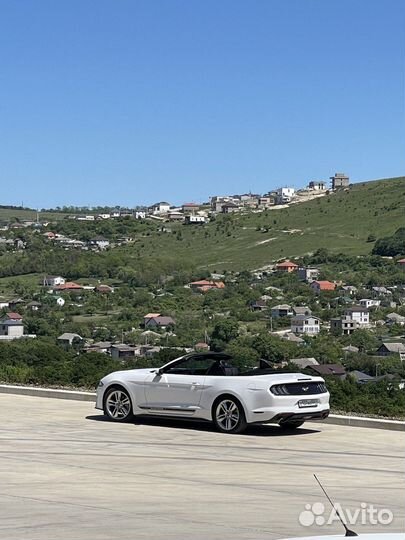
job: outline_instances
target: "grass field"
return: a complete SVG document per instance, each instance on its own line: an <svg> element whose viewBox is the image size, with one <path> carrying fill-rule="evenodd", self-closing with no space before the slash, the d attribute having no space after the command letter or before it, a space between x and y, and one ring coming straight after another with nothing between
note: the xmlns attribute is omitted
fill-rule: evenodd
<svg viewBox="0 0 405 540"><path fill-rule="evenodd" d="M229 269L237 270L258 268L280 258L301 256L315 251L322 246L333 251L357 255L370 253L374 243L367 242L368 235L373 234L378 238L394 233L398 227L405 226L405 177L354 184L349 190L337 192L305 203L297 204L281 209L272 209L262 213L253 213L218 217L216 221L204 227L196 227L181 225L168 225L172 232L164 233L156 233L145 239L139 239L128 255L134 257L173 257L187 259L199 265L218 271ZM264 228L259 232L258 227Z"/></svg>

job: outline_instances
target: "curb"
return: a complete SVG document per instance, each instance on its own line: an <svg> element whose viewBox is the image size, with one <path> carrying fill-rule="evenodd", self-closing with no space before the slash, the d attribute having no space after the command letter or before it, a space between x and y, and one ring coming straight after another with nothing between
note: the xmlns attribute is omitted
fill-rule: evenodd
<svg viewBox="0 0 405 540"><path fill-rule="evenodd" d="M89 392L65 390L42 388L7 385L2 384L0 387L0 393L30 396L42 397L72 400L80 401L95 402L96 398L96 394L93 392Z"/></svg>
<svg viewBox="0 0 405 540"><path fill-rule="evenodd" d="M337 415L331 414L324 420L321 422L328 424L341 425L345 426L358 427L362 427L378 429L398 431L405 431L405 422L402 421L363 417L349 416Z"/></svg>
<svg viewBox="0 0 405 540"><path fill-rule="evenodd" d="M70 400L92 402L96 401L96 392L89 392L65 390L30 387L11 385L0 384L0 393L9 394L31 396ZM355 427L361 427L387 430L398 431L405 431L405 422L401 421L361 417L330 414L328 417L319 423Z"/></svg>

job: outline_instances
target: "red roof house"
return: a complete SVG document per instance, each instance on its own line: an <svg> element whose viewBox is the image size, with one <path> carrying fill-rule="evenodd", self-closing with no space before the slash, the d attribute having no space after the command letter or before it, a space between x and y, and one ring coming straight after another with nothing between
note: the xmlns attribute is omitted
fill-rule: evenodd
<svg viewBox="0 0 405 540"><path fill-rule="evenodd" d="M298 270L298 265L293 262L289 260L287 260L276 265L276 269L277 271L290 273Z"/></svg>
<svg viewBox="0 0 405 540"><path fill-rule="evenodd" d="M19 314L15 312L8 312L6 315L8 320L14 320L19 321L23 319L23 317Z"/></svg>
<svg viewBox="0 0 405 540"><path fill-rule="evenodd" d="M217 289L221 289L225 288L225 284L221 281L204 280L201 280L190 283L190 288L194 290L196 290L200 292L206 292L210 290Z"/></svg>
<svg viewBox="0 0 405 540"><path fill-rule="evenodd" d="M310 286L314 292L318 294L323 291L334 291L336 287L336 284L332 282L328 281L314 281L312 282L311 282Z"/></svg>

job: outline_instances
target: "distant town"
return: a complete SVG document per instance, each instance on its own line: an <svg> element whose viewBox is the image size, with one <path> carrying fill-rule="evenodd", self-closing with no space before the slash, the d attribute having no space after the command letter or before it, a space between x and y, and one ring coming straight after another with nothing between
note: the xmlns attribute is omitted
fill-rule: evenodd
<svg viewBox="0 0 405 540"><path fill-rule="evenodd" d="M89 387L104 373L116 367L156 365L190 351L226 351L242 366L249 366L260 358L272 363L275 369L302 370L331 378L336 408L345 410L345 384L357 395L350 406L361 412L398 416L404 396L405 324L405 262L401 230L389 241L368 234L369 255L355 256L316 247L304 256L273 257L271 248L279 212L289 212L296 208L308 208L306 223L311 219L311 210L326 196L324 214L336 198L339 210L352 197L349 176L336 172L329 188L324 181L310 181L306 189L296 191L291 187L283 187L265 194L215 195L206 203L185 203L178 207L162 201L145 208L70 212L60 209L38 213L37 219L26 219L14 209L8 209L1 219L0 254L0 342L0 377L4 382ZM262 247L266 263L259 268L228 270L194 263L190 253L192 243L221 251L247 231L255 239L239 257L241 262L246 261L250 247ZM396 397L391 408L363 397L373 393L371 384L379 384L381 401L390 390ZM278 232L285 239L302 238L302 229L286 228ZM380 255L386 250L396 248L389 257ZM50 362L54 368L45 369L40 362Z"/></svg>

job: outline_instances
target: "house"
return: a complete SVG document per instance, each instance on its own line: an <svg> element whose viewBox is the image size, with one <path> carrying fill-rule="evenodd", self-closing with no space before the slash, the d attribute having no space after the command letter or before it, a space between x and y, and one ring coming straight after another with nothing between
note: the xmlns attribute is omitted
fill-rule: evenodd
<svg viewBox="0 0 405 540"><path fill-rule="evenodd" d="M343 347L342 350L345 354L356 354L359 352L359 348L355 346L349 345L350 346Z"/></svg>
<svg viewBox="0 0 405 540"><path fill-rule="evenodd" d="M221 212L225 214L228 214L238 212L241 210L241 207L238 205L232 202L228 202L221 205Z"/></svg>
<svg viewBox="0 0 405 540"><path fill-rule="evenodd" d="M359 305L367 308L380 306L381 302L380 300L372 299L362 299L359 301Z"/></svg>
<svg viewBox="0 0 405 540"><path fill-rule="evenodd" d="M319 365L319 363L315 358L311 357L307 358L296 358L290 359L290 361L289 362L294 364L297 365L300 369L304 369L308 367L308 366Z"/></svg>
<svg viewBox="0 0 405 540"><path fill-rule="evenodd" d="M138 220L141 219L145 219L146 217L146 211L142 211L143 210L139 211L135 211L134 214L134 218Z"/></svg>
<svg viewBox="0 0 405 540"><path fill-rule="evenodd" d="M400 315L396 313L391 313L386 316L387 321L387 325L397 324L401 326L404 326L405 324L405 317Z"/></svg>
<svg viewBox="0 0 405 540"><path fill-rule="evenodd" d="M291 332L297 334L307 334L312 335L320 333L320 319L311 315L311 316L300 315L292 316L291 323Z"/></svg>
<svg viewBox="0 0 405 540"><path fill-rule="evenodd" d="M183 222L185 219L185 217L183 213L177 210L173 210L169 212L168 212L167 216L169 220L169 221L176 222Z"/></svg>
<svg viewBox="0 0 405 540"><path fill-rule="evenodd" d="M61 335L57 338L58 343L66 349L76 344L81 344L83 340L83 339L79 334L66 332Z"/></svg>
<svg viewBox="0 0 405 540"><path fill-rule="evenodd" d="M337 364L322 364L318 365L312 365L307 367L317 375L322 376L331 376L342 377L347 373L343 365Z"/></svg>
<svg viewBox="0 0 405 540"><path fill-rule="evenodd" d="M192 290L202 292L206 292L210 290L220 289L224 289L226 287L225 286L224 282L220 281L206 280L200 280L198 281L192 282L188 285Z"/></svg>
<svg viewBox="0 0 405 540"><path fill-rule="evenodd" d="M54 290L56 291L65 292L63 291L70 292L78 292L83 290L83 286L74 282L68 282L68 281L63 284L54 287Z"/></svg>
<svg viewBox="0 0 405 540"><path fill-rule="evenodd" d="M330 176L332 186L332 190L340 189L343 188L347 188L349 185L349 177L347 176L343 173L335 173L335 175L331 177Z"/></svg>
<svg viewBox="0 0 405 540"><path fill-rule="evenodd" d="M185 223L188 225L203 225L205 224L207 220L205 216L193 215L186 215L185 218Z"/></svg>
<svg viewBox="0 0 405 540"><path fill-rule="evenodd" d="M395 342L397 343L383 343L377 350L377 355L380 356L389 356L397 354L405 354L405 346L404 344L400 342Z"/></svg>
<svg viewBox="0 0 405 540"><path fill-rule="evenodd" d="M182 212L185 214L191 214L196 213L199 209L200 205L192 202L187 202L189 203L184 203L182 206Z"/></svg>
<svg viewBox="0 0 405 540"><path fill-rule="evenodd" d="M25 303L23 299L19 298L14 298L9 301L9 308L14 311L19 306L20 306Z"/></svg>
<svg viewBox="0 0 405 540"><path fill-rule="evenodd" d="M99 341L101 342L96 342L91 344L84 347L83 352L95 352L105 354L110 354L110 350L112 345L112 343L108 341Z"/></svg>
<svg viewBox="0 0 405 540"><path fill-rule="evenodd" d="M117 359L127 358L130 357L134 357L136 352L135 348L125 344L113 344L110 348L110 353L112 358Z"/></svg>
<svg viewBox="0 0 405 540"><path fill-rule="evenodd" d="M275 205L276 203L276 198L271 196L263 196L258 199L258 204L259 208L264 208L262 209L268 208Z"/></svg>
<svg viewBox="0 0 405 540"><path fill-rule="evenodd" d="M42 305L40 302L35 301L31 301L31 302L27 304L27 308L34 312L39 310Z"/></svg>
<svg viewBox="0 0 405 540"><path fill-rule="evenodd" d="M341 289L351 296L356 293L358 289L355 286L351 285L344 285L346 286L342 286ZM370 306L365 306L368 307Z"/></svg>
<svg viewBox="0 0 405 540"><path fill-rule="evenodd" d="M311 267L299 267L298 270L298 277L300 280L310 282L318 279L319 275L319 269Z"/></svg>
<svg viewBox="0 0 405 540"><path fill-rule="evenodd" d="M286 260L281 263L276 264L276 271L290 273L298 270L298 265L293 262L289 260Z"/></svg>
<svg viewBox="0 0 405 540"><path fill-rule="evenodd" d="M314 281L309 284L311 288L316 294L320 294L321 292L330 291L334 291L336 287L335 283L333 283L329 281L322 280L320 281Z"/></svg>
<svg viewBox="0 0 405 540"><path fill-rule="evenodd" d="M97 236L91 239L90 238L89 244L91 247L95 247L99 249L100 250L104 250L108 247L110 243L108 239L107 239L102 236Z"/></svg>
<svg viewBox="0 0 405 540"><path fill-rule="evenodd" d="M22 321L23 317L19 313L13 312L7 312L6 315L7 319L11 320Z"/></svg>
<svg viewBox="0 0 405 540"><path fill-rule="evenodd" d="M7 308L9 308L9 301L4 299L3 297L1 300L0 298L0 310Z"/></svg>
<svg viewBox="0 0 405 540"><path fill-rule="evenodd" d="M271 316L275 318L292 316L293 314L292 310L290 305L284 304L280 305L277 305L271 308Z"/></svg>
<svg viewBox="0 0 405 540"><path fill-rule="evenodd" d="M159 328L164 329L170 326L174 326L175 322L172 317L167 316L163 316L159 313L150 313L144 316L144 328Z"/></svg>
<svg viewBox="0 0 405 540"><path fill-rule="evenodd" d="M328 188L326 188L326 183L323 181L310 181L308 185L308 189L310 190L319 191L324 191Z"/></svg>
<svg viewBox="0 0 405 540"><path fill-rule="evenodd" d="M102 284L100 284L95 287L95 291L104 294L114 293L114 288L108 285Z"/></svg>
<svg viewBox="0 0 405 540"><path fill-rule="evenodd" d="M305 340L294 334L289 332L289 333L284 334L282 337L282 339L296 344L299 345L305 344Z"/></svg>
<svg viewBox="0 0 405 540"><path fill-rule="evenodd" d="M360 384L363 384L375 381L375 377L369 375L365 373L358 370L354 370L349 372L342 376L342 379L347 379L348 377L352 378L356 382Z"/></svg>
<svg viewBox="0 0 405 540"><path fill-rule="evenodd" d="M171 207L171 206L168 202L162 201L152 205L148 208L148 212L153 215L157 215L164 214L168 213Z"/></svg>
<svg viewBox="0 0 405 540"><path fill-rule="evenodd" d="M337 335L351 335L359 326L357 322L353 320L349 315L344 317L332 318L330 321L330 330L332 334Z"/></svg>
<svg viewBox="0 0 405 540"><path fill-rule="evenodd" d="M64 277L60 276L47 275L49 276L45 276L43 282L43 286L52 287L63 285L65 284L66 280Z"/></svg>
<svg viewBox="0 0 405 540"><path fill-rule="evenodd" d="M286 204L290 202L293 198L295 194L295 189L290 187L283 187L278 189L277 188L276 194L277 192L277 204Z"/></svg>
<svg viewBox="0 0 405 540"><path fill-rule="evenodd" d="M194 350L197 351L209 351L210 349L209 345L207 343L203 342L199 342L194 345Z"/></svg>
<svg viewBox="0 0 405 540"><path fill-rule="evenodd" d="M151 358L158 353L164 348L160 346L151 346L149 347L142 347L142 354L147 358Z"/></svg>
<svg viewBox="0 0 405 540"><path fill-rule="evenodd" d="M363 306L356 305L345 309L344 313L345 317L349 317L353 321L357 323L359 327L369 326L369 312L368 308Z"/></svg>
<svg viewBox="0 0 405 540"><path fill-rule="evenodd" d="M372 289L372 291L376 293L378 295L384 296L387 295L391 295L392 293L392 291L391 291L385 287L381 286L373 286Z"/></svg>
<svg viewBox="0 0 405 540"><path fill-rule="evenodd" d="M267 302L259 299L259 300L254 301L250 302L250 307L252 311L265 311L267 308Z"/></svg>
<svg viewBox="0 0 405 540"><path fill-rule="evenodd" d="M306 306L295 306L292 308L293 314L294 316L299 315L303 315L308 316L312 314L310 308L309 308Z"/></svg>
<svg viewBox="0 0 405 540"><path fill-rule="evenodd" d="M0 321L0 340L10 340L22 338L24 335L24 327L23 323L21 319L11 319L7 318Z"/></svg>

